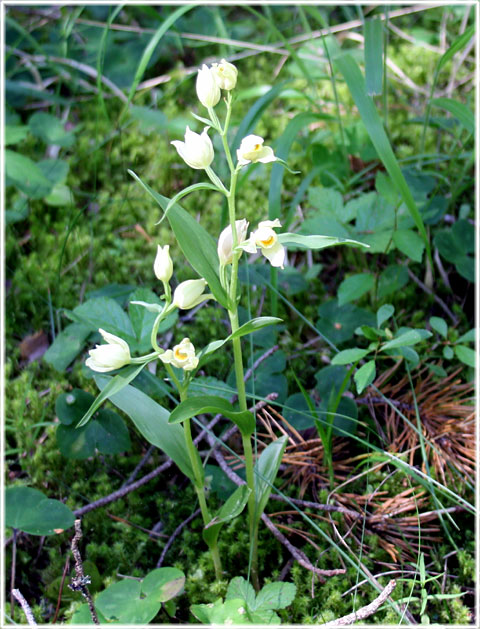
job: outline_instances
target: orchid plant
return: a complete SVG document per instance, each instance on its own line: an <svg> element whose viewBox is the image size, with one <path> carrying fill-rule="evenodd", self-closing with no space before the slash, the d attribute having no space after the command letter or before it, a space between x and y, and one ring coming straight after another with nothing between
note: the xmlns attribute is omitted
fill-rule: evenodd
<svg viewBox="0 0 480 629"><path fill-rule="evenodd" d="M192 114L206 126L200 134L186 128L184 140L171 142L188 167L204 171L210 182L197 183L181 191L171 201L155 192L133 172L129 172L157 202L163 210L162 220L167 218L182 251L199 276L178 285L172 293L170 284L174 268L168 245L159 246L153 265L154 275L163 285L163 305L138 301L133 303L157 314L151 332L152 353L132 358L127 342L103 330L99 330L106 343L92 349L86 363L93 371L102 373L121 370L108 384L79 424L84 425L102 401L116 393L134 379L145 365L158 359L164 367L169 381L177 390L180 401L169 417L168 426L172 428L180 422L183 426L184 449L190 466L183 465L194 485L204 522L204 538L210 549L217 579L222 577L222 570L217 541L222 524L240 514L247 504L251 550L250 574L256 590L260 589L257 561L258 529L260 518L265 507L286 445L284 436L269 445L254 462L252 442L255 437L255 417L248 409L245 386L241 337L265 326L277 323L280 319L273 317L258 317L240 327L238 309L240 298L239 263L243 254L261 252L272 267L285 268L288 247L318 249L345 243L354 246L364 246L360 242L318 235L303 235L279 232L282 226L280 218L259 216L258 225L249 231L249 222L244 218L237 218L236 207L237 182L241 170L259 162L265 164L276 162L286 166L260 136L250 134L243 138L234 157L229 145L228 136L238 72L234 65L223 60L210 66L203 65L197 74L196 90L199 101L207 110L207 118ZM191 420L197 415L206 413L221 414L235 422L241 432L247 485L239 487L214 517L211 513L207 501L204 472L201 459L192 439ZM213 340L198 352L188 337L184 338L171 348L158 346L159 325L172 311L191 309L208 300L215 300L227 310L232 332L226 339ZM188 396L189 386L209 353L224 350L228 341L232 345L238 402L238 409L216 396ZM178 203L185 195L200 189L211 189L224 195L227 200L229 223L214 240ZM229 180L225 182L213 171L214 149L209 134L212 130L220 136L229 173ZM224 93L225 111L222 124L215 109Z"/></svg>

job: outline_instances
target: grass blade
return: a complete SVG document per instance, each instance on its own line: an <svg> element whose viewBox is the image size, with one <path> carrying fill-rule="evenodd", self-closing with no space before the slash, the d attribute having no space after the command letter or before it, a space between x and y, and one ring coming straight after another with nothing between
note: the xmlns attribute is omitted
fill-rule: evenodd
<svg viewBox="0 0 480 629"><path fill-rule="evenodd" d="M367 93L370 95L380 95L382 92L382 61L383 53L382 30L382 22L378 19L369 19L365 21L364 30L364 45L365 69Z"/></svg>
<svg viewBox="0 0 480 629"><path fill-rule="evenodd" d="M474 116L471 110L464 104L449 98L442 97L431 100L431 105L434 105L444 109L453 115L465 128L469 133L473 135L475 131L475 125Z"/></svg>
<svg viewBox="0 0 480 629"><path fill-rule="evenodd" d="M372 142L381 160L408 209L425 244L432 269L433 267L430 244L423 220L395 156L378 113L372 99L366 92L365 81L357 64L349 54L344 57L338 58L335 62L344 77L348 87Z"/></svg>

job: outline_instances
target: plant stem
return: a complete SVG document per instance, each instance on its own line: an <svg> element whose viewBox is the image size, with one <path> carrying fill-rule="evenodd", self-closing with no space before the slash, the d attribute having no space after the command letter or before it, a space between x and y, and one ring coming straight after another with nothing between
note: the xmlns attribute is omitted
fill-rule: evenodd
<svg viewBox="0 0 480 629"><path fill-rule="evenodd" d="M209 523L212 519L207 506L204 487L204 476L202 467L198 452L193 441L191 429L191 420L187 419L183 423L185 442L193 473L194 477L194 486L198 499L203 521L205 526ZM214 566L216 579L219 580L222 578L222 570L220 557L217 542L209 546ZM167 370L172 380L175 384L179 392L181 402L187 399L187 390L179 381L170 365L166 364Z"/></svg>

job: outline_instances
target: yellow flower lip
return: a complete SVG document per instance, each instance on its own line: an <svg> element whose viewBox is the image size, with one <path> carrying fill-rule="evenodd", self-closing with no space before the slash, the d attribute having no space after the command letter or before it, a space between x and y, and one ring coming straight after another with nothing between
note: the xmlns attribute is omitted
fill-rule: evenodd
<svg viewBox="0 0 480 629"><path fill-rule="evenodd" d="M178 360L185 360L188 358L188 354L187 354L183 352L178 348L176 348L174 352L175 358Z"/></svg>
<svg viewBox="0 0 480 629"><path fill-rule="evenodd" d="M260 144L255 144L254 149L256 151L261 149L262 145Z"/></svg>
<svg viewBox="0 0 480 629"><path fill-rule="evenodd" d="M275 240L276 240L275 235L271 235L269 238L260 241L262 246L265 247L269 247L274 244Z"/></svg>

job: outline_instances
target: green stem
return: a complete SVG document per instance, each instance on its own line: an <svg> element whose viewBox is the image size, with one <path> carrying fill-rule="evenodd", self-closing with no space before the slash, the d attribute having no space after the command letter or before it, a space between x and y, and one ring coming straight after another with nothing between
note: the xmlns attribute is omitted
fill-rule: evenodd
<svg viewBox="0 0 480 629"><path fill-rule="evenodd" d="M212 519L207 506L204 487L204 476L198 452L193 441L191 429L191 420L188 419L183 422L185 443L192 468L194 476L194 486L198 499L204 524L206 526ZM222 570L220 557L217 542L209 545L214 566L216 579L219 580L222 578ZM170 365L166 365L170 375L176 384L179 391L181 401L187 400L187 392L185 388L181 386Z"/></svg>

